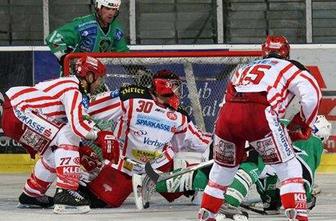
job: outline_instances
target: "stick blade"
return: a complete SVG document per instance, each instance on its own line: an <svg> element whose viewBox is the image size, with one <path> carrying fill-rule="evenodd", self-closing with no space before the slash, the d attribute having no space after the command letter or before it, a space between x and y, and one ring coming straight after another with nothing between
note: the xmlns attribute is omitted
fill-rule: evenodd
<svg viewBox="0 0 336 221"><path fill-rule="evenodd" d="M146 173L149 177L154 183L157 183L160 176L160 175L155 172L150 163L151 162L147 162L145 165L145 171Z"/></svg>

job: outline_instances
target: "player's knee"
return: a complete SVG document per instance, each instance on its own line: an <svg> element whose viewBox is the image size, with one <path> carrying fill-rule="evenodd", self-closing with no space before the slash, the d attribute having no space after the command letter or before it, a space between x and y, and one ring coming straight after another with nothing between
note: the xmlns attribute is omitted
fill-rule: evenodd
<svg viewBox="0 0 336 221"><path fill-rule="evenodd" d="M302 177L302 168L297 158L293 158L283 163L272 165L273 167L276 171L276 173L280 181L286 180L286 179L294 177Z"/></svg>

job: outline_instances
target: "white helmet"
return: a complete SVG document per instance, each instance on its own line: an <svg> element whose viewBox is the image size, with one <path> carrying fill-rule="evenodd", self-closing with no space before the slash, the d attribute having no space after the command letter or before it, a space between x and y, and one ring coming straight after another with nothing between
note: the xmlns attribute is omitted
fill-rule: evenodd
<svg viewBox="0 0 336 221"><path fill-rule="evenodd" d="M100 9L101 9L102 6L109 8L114 8L118 10L119 10L119 8L121 4L121 0L96 0L95 3L95 8Z"/></svg>
<svg viewBox="0 0 336 221"><path fill-rule="evenodd" d="M332 126L330 122L326 119L324 115L318 115L314 124L313 132L315 136L319 137L322 141L326 141L329 137L331 134Z"/></svg>

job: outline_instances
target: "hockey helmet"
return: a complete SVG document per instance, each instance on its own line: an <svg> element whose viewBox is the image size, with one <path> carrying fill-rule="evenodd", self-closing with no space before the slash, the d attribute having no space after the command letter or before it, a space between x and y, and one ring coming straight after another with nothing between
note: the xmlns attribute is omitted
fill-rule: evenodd
<svg viewBox="0 0 336 221"><path fill-rule="evenodd" d="M262 54L264 58L268 57L272 55L278 56L278 57L287 59L289 58L290 46L287 39L283 36L267 36L266 40L262 45Z"/></svg>
<svg viewBox="0 0 336 221"><path fill-rule="evenodd" d="M169 97L168 102L168 104L174 108L176 110L179 104L179 92L181 84L181 82L180 78L176 74L169 70L164 69L159 71L153 76L153 80L152 85L153 83L153 89L156 94L165 97Z"/></svg>
<svg viewBox="0 0 336 221"><path fill-rule="evenodd" d="M102 6L109 8L113 8L119 10L121 4L121 0L96 0L95 3L95 8L100 9L101 9Z"/></svg>
<svg viewBox="0 0 336 221"><path fill-rule="evenodd" d="M95 58L88 56L84 56L77 60L75 67L76 73L77 76L81 78L85 78L89 73L93 73L94 75L94 80L95 80L99 77L101 77L105 75L106 70L105 66L102 62Z"/></svg>
<svg viewBox="0 0 336 221"><path fill-rule="evenodd" d="M314 124L313 129L313 134L318 137L323 141L325 142L328 139L331 134L332 126L330 122L326 119L324 115L318 115Z"/></svg>

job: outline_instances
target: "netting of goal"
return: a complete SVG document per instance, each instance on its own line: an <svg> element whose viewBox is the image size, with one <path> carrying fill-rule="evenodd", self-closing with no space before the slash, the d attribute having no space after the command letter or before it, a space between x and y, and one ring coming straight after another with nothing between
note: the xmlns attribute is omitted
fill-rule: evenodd
<svg viewBox="0 0 336 221"><path fill-rule="evenodd" d="M89 55L97 58L106 64L107 72L106 87L111 91L115 90L126 84L135 84L148 87L151 87L151 76L158 71L164 69L170 70L179 75L183 82L181 92L181 101L182 105L192 118L195 124L201 129L211 132L213 129L214 122L228 81L237 68L253 60L260 58L262 52L258 51L238 51L217 50L213 51L188 51L174 52L170 51L166 52L140 52L118 53L73 53L68 55L64 62L64 75L71 74L71 67L75 60L85 55Z"/></svg>

